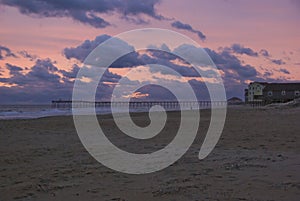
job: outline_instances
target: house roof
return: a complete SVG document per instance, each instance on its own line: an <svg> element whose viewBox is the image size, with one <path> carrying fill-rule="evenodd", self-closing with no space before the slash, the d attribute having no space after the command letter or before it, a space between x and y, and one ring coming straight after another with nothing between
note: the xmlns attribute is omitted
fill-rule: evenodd
<svg viewBox="0 0 300 201"><path fill-rule="evenodd" d="M282 90L291 91L295 91L299 90L300 92L300 83L267 83L265 86L264 90L267 91L284 91Z"/></svg>
<svg viewBox="0 0 300 201"><path fill-rule="evenodd" d="M257 84L266 85L270 83L267 82L251 82L250 85L253 84Z"/></svg>

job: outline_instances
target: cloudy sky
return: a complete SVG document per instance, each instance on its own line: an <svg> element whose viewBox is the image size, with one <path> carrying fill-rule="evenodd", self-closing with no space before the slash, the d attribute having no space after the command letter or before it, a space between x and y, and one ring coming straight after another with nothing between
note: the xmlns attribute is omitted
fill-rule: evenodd
<svg viewBox="0 0 300 201"><path fill-rule="evenodd" d="M300 80L300 0L209 0L205 1L191 0L94 0L90 1L80 0L66 0L62 1L50 0L0 0L0 104L31 103L48 103L54 99L71 99L74 80L86 56L101 43L113 36L132 29L151 28L160 28L173 30L192 38L207 52L218 68L223 79L228 99L234 95L243 98L243 90L250 81L284 82L295 82ZM144 65L149 62L168 66L181 74L184 79L177 80L177 84L181 82L189 83L195 91L199 99L206 99L203 81L193 71L192 67L180 59L159 51L141 51L130 54L124 58L117 61L106 72L100 84L97 99L109 99L112 91L122 76L133 68L138 69L134 72L144 72L140 75L128 77L127 83L132 85L147 81L145 77L153 79L162 76L162 72L146 70ZM155 85L149 85L132 94L122 94L126 97L161 99L172 96ZM164 50L171 48L166 45L160 48Z"/></svg>

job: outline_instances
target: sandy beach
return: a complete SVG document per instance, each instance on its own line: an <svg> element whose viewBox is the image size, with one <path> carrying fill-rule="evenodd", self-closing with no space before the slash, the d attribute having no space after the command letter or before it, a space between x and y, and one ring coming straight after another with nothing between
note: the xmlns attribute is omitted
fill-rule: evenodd
<svg viewBox="0 0 300 201"><path fill-rule="evenodd" d="M206 158L200 161L197 156L210 120L210 112L206 110L201 111L201 120L198 135L188 152L178 161L169 167L161 171L145 175L131 175L119 173L104 166L91 157L81 143L75 129L72 117L51 117L28 120L0 120L0 201L20 200L24 201L31 200L43 201L54 200L68 200L133 201L171 201L224 200L233 201L238 200L273 201L298 201L300 197L300 136L300 108L277 109L273 108L229 108L223 133L214 151ZM170 112L168 122L162 133L152 139L143 141L132 139L119 133L110 115L106 115L99 117L100 124L104 127L107 137L115 144L124 150L137 153L147 151L151 152L162 148L172 140L176 131L180 116L178 112ZM133 114L133 120L139 125L145 125L150 122L146 114Z"/></svg>

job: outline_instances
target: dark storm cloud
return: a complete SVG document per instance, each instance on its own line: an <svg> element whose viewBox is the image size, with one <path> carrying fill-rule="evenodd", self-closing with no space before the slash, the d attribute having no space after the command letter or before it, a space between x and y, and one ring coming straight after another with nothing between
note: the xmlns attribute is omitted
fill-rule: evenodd
<svg viewBox="0 0 300 201"><path fill-rule="evenodd" d="M216 65L222 72L225 85L229 95L243 94L243 90L247 85L247 81L260 79L265 81L270 80L269 76L267 74L263 75L258 72L255 67L244 63L234 54L246 54L250 56L257 56L258 54L254 51L241 45L232 45L231 47L227 48L220 49L219 51L215 51L208 48L205 49ZM151 64L159 64L170 68L178 72L182 76L191 78L196 77L201 77L195 69L191 67L185 65L188 64L181 60L181 63L172 62L176 59L180 60L177 56L163 51L153 50L148 50L147 53L143 52L133 52L115 61L110 67L116 68L131 67L142 65ZM72 51L72 55L80 55L82 51L85 42L77 47L73 48ZM154 69L151 68L150 71L154 73L168 74L168 71ZM204 72L199 73L208 77L215 74L212 72L206 71ZM186 47L186 45L182 45L181 47L175 48L180 50L188 48L196 48L194 47ZM93 46L93 48L85 48L85 50L89 49L89 50L93 49L96 45L87 45L89 47ZM94 41L89 41L89 44L99 44ZM141 91L142 93L146 93L146 91ZM80 56L78 59L83 60ZM149 93L151 90L147 88ZM165 48L167 51L168 49L166 46ZM263 76L265 78L258 78ZM201 89L197 89L198 91Z"/></svg>
<svg viewBox="0 0 300 201"><path fill-rule="evenodd" d="M121 19L123 19L131 23L138 25L143 25L151 23L149 22L151 21L141 18L139 18L127 16L121 16Z"/></svg>
<svg viewBox="0 0 300 201"><path fill-rule="evenodd" d="M27 86L34 87L40 87L44 86L45 87L51 87L51 85L55 83L59 83L59 75L57 75L58 69L50 59L46 59L42 60L40 59L36 61L36 62L31 68L29 72L24 74L21 72L23 68L9 64L6 64L6 66L12 76L6 80L6 83L19 85L21 87Z"/></svg>
<svg viewBox="0 0 300 201"><path fill-rule="evenodd" d="M251 65L243 63L235 54L231 49L226 48L215 51L206 47L206 51L212 59L218 68L222 73L227 95L228 97L235 96L243 97L244 88L246 88L249 80L254 81L270 81L268 82L281 81L276 79L270 78L272 75L267 73L263 74L257 71L255 67ZM174 58L165 56L165 52L161 51L148 51L148 54L143 54L139 55L139 59L146 64L158 64L166 66L178 72L181 76L193 78L194 77L201 77L195 69L185 65L181 65L177 63L173 63ZM200 93L202 98L208 97L206 92L205 94L205 87L202 82L194 79L191 79L194 81L189 82L194 84L194 90ZM163 74L168 74L168 71L160 70L150 69L153 74L159 72ZM201 72L199 73L206 76L204 77L209 77L210 74L213 75L216 73L207 71L205 72ZM146 90L139 91L142 93L150 93L152 91L151 87ZM246 53L255 56L251 52L247 50ZM152 97L151 95L146 98ZM163 92L161 95L164 96Z"/></svg>
<svg viewBox="0 0 300 201"><path fill-rule="evenodd" d="M58 75L55 74L55 72L58 72L58 68L55 66L55 62L53 62L49 59L43 59L45 60L39 59L38 59L35 64L31 69L31 71L27 74L30 76L38 78L42 80L46 80L53 79L57 80L59 78Z"/></svg>
<svg viewBox="0 0 300 201"><path fill-rule="evenodd" d="M151 50L153 51L148 51L148 53L151 53L152 57L147 56L149 55L144 55L142 56L143 60L143 62L150 64L158 64L164 66L173 70L180 74L181 76L190 78L193 77L203 77L210 78L210 77L215 75L215 72L211 69L206 70L198 68L197 70L190 64L186 62L186 61L179 57L175 54L171 52L172 53L163 52L165 51ZM165 71L162 69L152 69L151 67L150 71L154 73L159 72L162 74L169 74L169 71ZM180 63L173 62L175 59Z"/></svg>
<svg viewBox="0 0 300 201"><path fill-rule="evenodd" d="M0 83L11 85L10 87L0 86L0 93L1 95L0 104L28 103L50 103L51 100L60 99L66 99L68 100L72 98L72 93L74 81L80 68L78 65L74 65L69 71L63 70L59 70L55 62L49 59L38 59L33 66L32 66L25 71L23 67L17 66L7 63L5 66L9 73L10 77L6 78L0 78ZM101 80L98 88L100 92L96 98L110 98L113 89L112 85L104 83L106 82L115 83L122 77L109 71L106 71Z"/></svg>
<svg viewBox="0 0 300 201"><path fill-rule="evenodd" d="M141 53L133 52L117 60L109 67L117 68L128 67L141 66L145 66L149 64L156 64L164 66L167 68L170 68L176 71L182 76L187 77L199 77L199 75L197 71L193 68L188 66L178 64L171 62L176 59L177 59L183 63L183 64L187 64L186 62L171 52L170 53L165 51L153 49L151 49L144 52L139 52ZM164 71L163 69L156 69L150 68L151 73L155 73L159 72L163 74L169 74L168 71Z"/></svg>
<svg viewBox="0 0 300 201"><path fill-rule="evenodd" d="M43 86L37 87L39 86L29 86L21 87L17 86L11 87L3 87L5 86L0 87L1 97L0 103L3 104L17 104L21 103L28 104L39 104L41 103L46 104L44 103L49 104L52 100L60 98L63 99L70 99L72 91L71 89L63 85L56 85L52 84L47 87Z"/></svg>
<svg viewBox="0 0 300 201"><path fill-rule="evenodd" d="M81 68L77 65L75 64L71 67L73 68L69 71L64 70L60 70L60 71L63 75L65 77L69 79L73 79L76 78L77 75L80 69Z"/></svg>
<svg viewBox="0 0 300 201"><path fill-rule="evenodd" d="M142 94L148 94L148 96L140 98L138 99L141 100L161 100L165 101L172 100L176 100L176 98L173 93L172 93L168 90L162 86L161 86L154 84L148 84L150 85L146 85L137 90L137 92L139 92Z"/></svg>
<svg viewBox="0 0 300 201"><path fill-rule="evenodd" d="M230 49L226 48L222 49L221 51L217 52L206 47L205 49L216 65L223 73L223 79L227 97L231 97L236 96L243 98L243 91L247 86L248 80L252 81L265 82L280 82L285 81L284 78L280 78L276 79L272 78L273 72L267 71L262 74L257 71L255 67L247 64L245 64L234 55L232 53ZM284 70L280 72L286 72Z"/></svg>
<svg viewBox="0 0 300 201"><path fill-rule="evenodd" d="M70 97L71 90L63 84L58 81L60 77L50 70L49 69L55 70L55 68L48 66L49 60L44 61L40 61L33 66L31 72L23 74L20 67L14 66L7 64L7 66L10 70L11 78L0 79L0 82L8 84L12 84L16 86L9 87L0 86L1 99L0 102L3 103L49 103L50 100L59 97L65 98Z"/></svg>
<svg viewBox="0 0 300 201"><path fill-rule="evenodd" d="M259 53L256 52L250 48L245 47L239 44L234 44L230 47L227 47L223 49L226 51L231 51L232 53L241 54L241 55L243 54L254 57L258 57L260 55L264 57L271 62L277 65L282 65L287 64L281 59L275 59L271 58L271 56L267 50L263 49L260 50Z"/></svg>
<svg viewBox="0 0 300 201"><path fill-rule="evenodd" d="M127 50L132 50L132 52L119 58L110 65L110 68L125 68L138 66L150 64L158 64L170 67L178 72L183 76L190 77L199 77L198 73L192 68L181 65L174 64L171 61L177 58L179 59L176 55L167 52L163 50L162 51L158 50L154 50L150 48L147 53L143 52L139 53L135 51L133 47L123 41L119 40L118 50L119 49L123 48ZM64 54L67 59L74 58L82 62L83 62L90 53L101 43L110 38L110 36L106 35L101 35L92 40L93 41L87 40L83 42L83 43L76 47L66 48L64 50ZM167 45L162 45L162 48L169 51ZM147 55L151 53L151 56ZM183 64L185 62L182 60Z"/></svg>
<svg viewBox="0 0 300 201"><path fill-rule="evenodd" d="M1 86L0 88L1 98L0 102L3 103L49 103L50 100L59 97L65 98L70 97L71 91L70 89L72 85L68 85L60 82L60 76L56 73L58 73L58 69L55 65L55 63L49 59L38 59L35 63L30 69L29 67L29 72L24 72L22 67L16 66L10 64L6 64L6 68L9 70L11 77L7 78L0 79L0 82L7 84L14 85L10 87Z"/></svg>
<svg viewBox="0 0 300 201"><path fill-rule="evenodd" d="M269 57L270 55L268 51L264 49L261 49L260 52L261 55L265 57Z"/></svg>
<svg viewBox="0 0 300 201"><path fill-rule="evenodd" d="M29 59L31 61L33 61L37 59L38 57L35 55L31 54L24 50L25 51L20 51L16 53L13 53L8 47L2 46L0 44L0 60L2 60L7 57L21 58L19 57L21 57Z"/></svg>
<svg viewBox="0 0 300 201"><path fill-rule="evenodd" d="M104 28L110 25L111 24L103 19L104 18L99 17L92 12L88 12L79 10L73 10L69 12L71 16L74 20L76 20L85 24L88 24L96 28Z"/></svg>
<svg viewBox="0 0 300 201"><path fill-rule="evenodd" d="M122 77L120 75L110 72L108 68L102 76L99 82L96 93L96 100L103 100L108 101L110 100L115 86ZM73 66L69 71L61 70L60 71L63 75L62 80L64 81L64 85L65 85L70 88L70 92L71 91L73 90L74 78L78 78L78 79L82 78L78 75L79 70L85 70L89 71L91 69L83 69L87 67L84 66L80 67L77 65L73 65ZM95 81L98 79L97 70L95 70L95 77L90 77L91 79ZM71 97L68 98L71 99Z"/></svg>
<svg viewBox="0 0 300 201"><path fill-rule="evenodd" d="M277 65L283 65L287 63L285 62L281 59L277 59L271 58L271 56L267 50L263 49L261 49L259 53L260 53L260 55L264 57L269 61ZM289 57L285 57L286 60L290 60L290 59Z"/></svg>
<svg viewBox="0 0 300 201"><path fill-rule="evenodd" d="M6 57L16 57L14 58L18 57L8 48L4 46L1 46L0 44L0 60L2 60Z"/></svg>
<svg viewBox="0 0 300 201"><path fill-rule="evenodd" d="M212 59L217 66L217 67L223 71L228 75L233 76L240 80L245 81L243 80L248 79L255 78L258 74L257 70L253 66L249 65L244 65L237 57L226 50L220 51L222 52L217 52L208 48L205 48L206 51Z"/></svg>
<svg viewBox="0 0 300 201"><path fill-rule="evenodd" d="M126 55L125 55L122 57L113 62L110 66L111 68L115 68L132 67L142 65L143 65L147 64L144 57L143 59L137 52L134 51L130 53Z"/></svg>
<svg viewBox="0 0 300 201"><path fill-rule="evenodd" d="M283 60L279 59L271 59L271 62L278 65L282 65L286 64Z"/></svg>
<svg viewBox="0 0 300 201"><path fill-rule="evenodd" d="M33 103L48 102L54 99L71 99L72 92L74 81L80 68L85 68L74 64L70 70L63 70L58 68L56 63L50 59L36 59L33 66L26 68L6 63L5 66L10 75L9 79L4 77L0 78L0 82L11 86L10 88L2 86L0 88L1 97L0 102L5 103L10 101L17 102L24 102ZM245 50L239 46L238 50L232 47L220 49L216 51L205 47L205 50L212 59L221 72L226 91L227 97L237 96L242 98L244 89L247 85L248 81L266 81L270 82L283 81L279 79L272 79L273 71L266 71L263 73L258 72L255 67L244 63L238 58L236 54L247 54L254 55L251 51ZM176 71L182 76L190 79L189 84L191 84L199 100L206 100L208 95L205 83L193 78L200 77L197 71L190 65L179 58L171 52L171 54L164 51L152 50L137 52L134 51L133 47L123 41L121 46L125 48L131 48L133 52L115 61L109 68L123 68L132 67L149 64L159 64L170 68ZM95 40L87 40L78 46L71 48L67 48L63 51L67 59L74 58L82 62L90 52L102 42L110 38L107 34L95 38ZM114 87L122 77L107 70L104 74L99 84L96 96L97 100L106 100L110 99ZM144 98L168 100L174 98L171 94L152 85L139 90L142 94L151 94ZM154 73L169 74L163 69L156 70L151 68L150 72ZM125 83L136 85L138 81L128 79ZM277 72L285 74L289 74L288 70L281 68ZM215 72L204 71L206 72L199 72L207 77ZM194 46L190 47L186 45L176 48L178 49L195 48ZM164 49L169 49L165 46Z"/></svg>
<svg viewBox="0 0 300 201"><path fill-rule="evenodd" d="M287 69L281 68L279 71L285 74L290 74L290 73Z"/></svg>
<svg viewBox="0 0 300 201"><path fill-rule="evenodd" d="M30 60L31 61L33 61L37 59L38 57L35 55L31 54L24 50L25 51L19 51L18 54L19 54L24 58L26 58Z"/></svg>
<svg viewBox="0 0 300 201"><path fill-rule="evenodd" d="M237 44L233 44L230 48L226 47L228 48L224 48L228 51L230 50L233 52L231 53L242 54L240 55L244 54L250 56L257 57L258 55L259 54L250 48L242 46L244 45Z"/></svg>
<svg viewBox="0 0 300 201"><path fill-rule="evenodd" d="M106 40L110 38L110 36L104 34L104 35L97 36L94 40L86 40L81 44L79 46L72 48L74 47L69 48L65 48L63 52L66 58L69 59L74 58L82 62L83 62L88 55L100 44Z"/></svg>
<svg viewBox="0 0 300 201"><path fill-rule="evenodd" d="M85 62L84 61L87 57L98 45L111 38L110 36L106 35L99 35L101 36L97 36L94 40L87 40L85 41L81 44L76 47L65 48L63 52L66 58L69 59L76 59L81 62ZM117 49L124 49L128 51L132 51L132 52L118 59L111 64L110 67L115 68L131 67L134 66L143 65L144 63L139 57L139 53L135 52L133 47L129 45L125 42L116 38L113 39L119 42L118 43Z"/></svg>
<svg viewBox="0 0 300 201"><path fill-rule="evenodd" d="M207 38L206 37L201 31L197 30L194 29L191 25L184 23L183 23L179 21L174 21L176 22L171 23L171 26L175 28L189 31L193 33L196 33L201 40L203 41Z"/></svg>
<svg viewBox="0 0 300 201"><path fill-rule="evenodd" d="M21 67L9 64L10 63L6 63L6 67L9 71L11 75L12 74L18 73L23 70Z"/></svg>
<svg viewBox="0 0 300 201"><path fill-rule="evenodd" d="M209 97L208 89L207 88L204 82L199 81L195 79L193 79L188 81L195 93L198 100L210 100Z"/></svg>
<svg viewBox="0 0 300 201"><path fill-rule="evenodd" d="M119 79L123 78L119 75L114 73L113 73L108 70L106 70L103 75L100 81L101 82L109 82L116 83L120 80Z"/></svg>
<svg viewBox="0 0 300 201"><path fill-rule="evenodd" d="M1 0L0 3L6 5L18 8L21 13L28 15L43 17L69 17L76 21L86 24L90 25L96 28L102 28L106 27L110 25L106 20L99 16L99 14L105 14L113 12L120 14L121 18L127 19L132 22L139 22L144 21L141 15L146 15L155 19L161 20L166 18L156 12L155 7L159 2L159 0L149 0L145 1L135 0L95 0L91 1L77 0L11 0Z"/></svg>
<svg viewBox="0 0 300 201"><path fill-rule="evenodd" d="M263 75L265 77L269 77L273 75L273 72L269 71L265 71Z"/></svg>

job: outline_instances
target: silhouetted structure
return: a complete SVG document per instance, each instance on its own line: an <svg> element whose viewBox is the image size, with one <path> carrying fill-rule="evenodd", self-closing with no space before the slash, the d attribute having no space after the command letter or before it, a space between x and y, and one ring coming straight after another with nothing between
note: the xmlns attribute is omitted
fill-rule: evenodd
<svg viewBox="0 0 300 201"><path fill-rule="evenodd" d="M295 99L300 98L300 83L277 83L257 82L253 82L249 84L248 89L245 89L245 102L249 104L266 104L291 101Z"/></svg>
<svg viewBox="0 0 300 201"><path fill-rule="evenodd" d="M242 101L243 100L237 97L233 97L227 100L229 106L230 105L240 105L245 103Z"/></svg>
<svg viewBox="0 0 300 201"><path fill-rule="evenodd" d="M139 108L143 107L144 108L146 107L150 108L155 105L159 105L165 108L173 108L171 109L177 108L181 105L186 108L195 108L196 105L200 108L208 108L212 106L212 105L217 106L225 106L227 105L227 101L213 101L215 102L207 101L183 101L179 103L178 101L141 101L121 102L99 101L95 102L87 101L82 101L60 100L53 100L52 103L52 107L57 108L67 108L76 107L80 108L89 107L112 107L110 106L120 107Z"/></svg>

